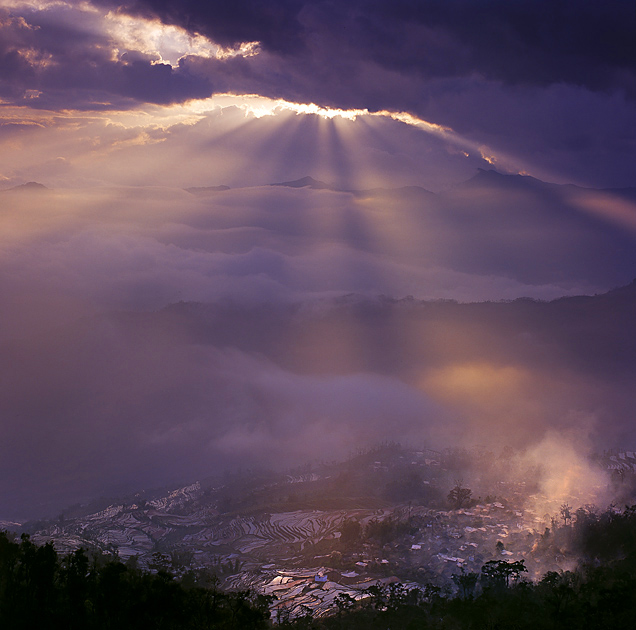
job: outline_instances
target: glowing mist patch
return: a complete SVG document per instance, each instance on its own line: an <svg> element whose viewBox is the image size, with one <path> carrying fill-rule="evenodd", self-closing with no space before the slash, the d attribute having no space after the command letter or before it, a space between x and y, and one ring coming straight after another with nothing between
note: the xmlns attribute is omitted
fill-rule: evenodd
<svg viewBox="0 0 636 630"><path fill-rule="evenodd" d="M460 400L472 403L491 400L496 396L500 396L504 393L509 394L522 389L527 380L524 371L514 366L497 366L487 363L465 363L448 366L431 372L425 375L420 382L421 388L443 399L450 400Z"/></svg>
<svg viewBox="0 0 636 630"><path fill-rule="evenodd" d="M539 493L528 497L528 507L539 516L557 514L561 505L567 503L573 508L572 513L577 508L584 505L602 502L604 490L608 487L608 478L605 472L591 463L587 456L588 448L586 444L587 426L563 432L548 431L542 440L526 451L521 458L525 466L532 466L539 471Z"/></svg>

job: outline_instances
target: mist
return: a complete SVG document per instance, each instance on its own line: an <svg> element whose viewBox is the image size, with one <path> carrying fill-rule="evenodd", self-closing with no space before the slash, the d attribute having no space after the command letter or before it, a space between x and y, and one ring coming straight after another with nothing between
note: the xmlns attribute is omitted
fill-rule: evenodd
<svg viewBox="0 0 636 630"><path fill-rule="evenodd" d="M511 445L547 462L546 493L561 501L561 495L547 486L564 473L549 467L567 451L576 464L593 450L633 440L633 315L636 302L633 286L596 296L569 298L560 295L601 292L625 282L631 262L631 232L599 217L573 211L568 190L538 188L535 181L480 174L463 187L443 195L394 191L366 194L287 187L242 188L199 196L175 188L107 188L84 190L15 190L2 193L2 329L1 378L3 517L16 519L51 514L74 502L192 480L238 468L297 466L303 462L346 458L351 451L391 439L410 446ZM553 214L542 218L529 210L537 193L552 200ZM510 193L501 183L515 185L516 214L506 219ZM476 211L494 217L476 231L471 219Z"/></svg>

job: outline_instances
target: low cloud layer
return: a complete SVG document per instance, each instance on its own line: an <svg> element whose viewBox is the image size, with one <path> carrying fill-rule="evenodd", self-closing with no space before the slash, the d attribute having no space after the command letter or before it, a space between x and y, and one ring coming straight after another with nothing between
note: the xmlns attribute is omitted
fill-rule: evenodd
<svg viewBox="0 0 636 630"><path fill-rule="evenodd" d="M632 439L629 418L633 404L632 305L598 297L542 304L529 300L508 303L420 305L414 298L493 299L600 292L628 281L633 253L632 200L618 194L546 185L532 179L482 172L464 185L437 195L418 189L354 193L282 186L248 187L198 195L170 188L111 188L76 190L19 189L2 192L0 290L3 294L1 343L2 503L7 517L37 516L95 496L184 481L238 466L291 466L310 458L339 459L355 448L392 438L416 446L482 443L486 439L521 447L534 444L551 431L580 430L580 417L594 419L584 430L606 441Z"/></svg>
<svg viewBox="0 0 636 630"><path fill-rule="evenodd" d="M545 185L530 178L504 176L483 171L460 187L435 195L419 189L377 191L365 194L275 186L250 187L200 195L169 188L104 188L79 191L18 189L2 193L3 294L17 297L4 305L5 313L20 311L20 301L48 296L95 309L156 309L177 301L212 301L229 298L250 302L293 301L352 293L433 299L483 300L522 297L552 298L567 294L600 292L630 281L636 264L634 252L634 200L619 194Z"/></svg>

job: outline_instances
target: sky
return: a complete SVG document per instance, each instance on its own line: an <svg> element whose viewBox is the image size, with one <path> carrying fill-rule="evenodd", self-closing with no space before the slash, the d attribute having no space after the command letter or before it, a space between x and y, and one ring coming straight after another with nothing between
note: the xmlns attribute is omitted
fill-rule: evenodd
<svg viewBox="0 0 636 630"><path fill-rule="evenodd" d="M272 170L285 181L310 174L299 169L314 166L308 158L295 169L289 164L307 151L302 143L319 144L323 155L352 160L350 174L332 165L329 177L367 185L387 169L401 182L439 189L465 179L476 167L492 165L505 172L524 172L544 180L593 187L633 187L635 174L636 15L630 0L604 2L475 0L427 1L351 0L344 2L290 0L219 2L86 2L1 0L0 7L0 95L3 119L0 138L15 154L3 160L0 176L5 185L36 177L53 186L87 186L103 183L194 185L268 184ZM214 174L166 172L141 150L166 142L181 156L195 143L183 126L213 143L229 134L241 136L231 161ZM121 151L129 155L135 145L145 160L143 172L116 173L104 163ZM313 110L332 116L341 110L343 117L307 119L301 113ZM273 119L257 126L251 117L274 112ZM275 170L264 163L264 156L285 165ZM220 114L232 104L240 110L222 118ZM359 124L343 124L358 112ZM421 130L416 133L401 128L406 124ZM364 152L372 165L359 163ZM393 117L407 122L387 124ZM294 127L283 119L296 118Z"/></svg>
<svg viewBox="0 0 636 630"><path fill-rule="evenodd" d="M92 1L0 0L0 420L0 517L31 518L92 497L183 481L239 466L295 465L312 457L344 457L352 449L397 436L408 444L483 443L494 431L500 442L531 449L577 432L574 442L582 453L598 440L636 442L629 420L630 394L623 378L634 366L611 352L629 346L629 326L599 314L578 326L596 346L572 340L556 318L534 323L531 300L510 330L449 314L450 322L404 317L409 300L503 301L600 294L629 283L636 275L636 12L633 1L378 0ZM357 300L395 300L371 323L338 301L353 293ZM220 308L204 316L183 306L192 303Z"/></svg>

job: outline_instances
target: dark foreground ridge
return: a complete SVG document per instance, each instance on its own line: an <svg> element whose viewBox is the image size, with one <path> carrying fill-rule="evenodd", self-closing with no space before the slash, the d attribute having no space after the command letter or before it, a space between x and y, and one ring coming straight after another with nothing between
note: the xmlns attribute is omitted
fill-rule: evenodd
<svg viewBox="0 0 636 630"><path fill-rule="evenodd" d="M179 582L164 570L153 573L137 569L134 562L124 564L115 558L86 553L82 548L60 558L51 543L36 547L25 534L18 540L3 531L0 535L0 627L15 630L39 628L77 630L175 629L184 630L209 628L254 629L269 627L268 599L249 592L224 593L216 588L217 581L211 573L193 572Z"/></svg>

